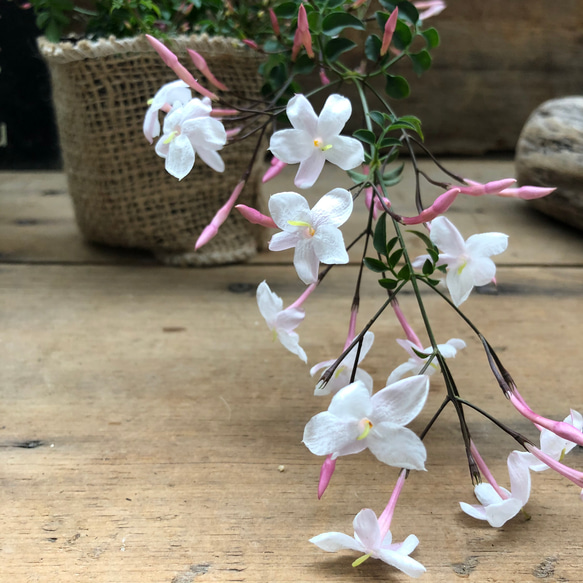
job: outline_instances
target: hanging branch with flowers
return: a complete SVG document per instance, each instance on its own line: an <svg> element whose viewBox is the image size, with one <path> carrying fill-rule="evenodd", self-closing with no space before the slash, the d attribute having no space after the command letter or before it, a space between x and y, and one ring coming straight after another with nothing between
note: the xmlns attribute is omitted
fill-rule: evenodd
<svg viewBox="0 0 583 583"><path fill-rule="evenodd" d="M264 101L243 108L209 69L203 55L191 51L192 66L206 81L201 84L163 43L153 38L149 40L179 79L163 87L152 99L144 121L144 133L165 161L166 170L178 179L186 178L195 163L204 163L220 173L226 170L219 151L240 140L252 140L249 168L197 241L197 250L215 236L234 207L252 223L279 230L268 243L271 251L294 249L294 268L307 289L287 307L264 281L257 288L258 307L269 328L287 350L308 362L296 331L305 317L303 306L335 265L348 263L348 250L359 241L363 248L351 309L347 317L348 334L341 355L311 367L316 396L332 395L328 408L307 421L302 441L313 454L324 457L317 493L320 498L328 486L340 457L369 449L380 462L401 469L386 508L379 513L363 508L354 519L354 537L333 531L313 537L310 541L328 553L348 549L361 553L354 566L373 556L416 578L426 569L410 556L420 541L412 534L401 543L393 543L390 528L394 509L411 471L424 470L427 455L423 440L444 409L452 406L456 413L478 504L459 503L462 511L497 528L521 512L530 495L530 472L551 468L583 488L583 473L563 464L564 455L576 445L583 445L583 416L574 410L562 421L549 420L532 411L489 342L460 309L474 288L495 281L496 266L491 258L507 250L508 236L498 232L475 234L465 239L445 214L460 196L492 196L530 199L548 195L554 189L514 185L515 179L503 179L483 184L461 177L442 165L425 146L420 119L410 115L398 116L392 103L409 95L409 83L392 69L398 61L409 61L415 74L422 75L432 64L431 52L439 45L439 33L425 21L445 8L443 1L380 1L379 11L372 12L371 0L264 1L261 16L269 15L271 35L242 41L263 55ZM467 345L456 337L444 342L432 327L425 309L422 287L438 295L480 340L493 375L507 400L540 430L540 447L464 398L458 389L447 362ZM293 182L300 191L313 187L327 162L347 171L354 184L350 189L334 188L311 207L299 192L276 192L269 198L269 216L237 203L255 161L264 154L261 141L269 133L272 160L263 182L276 176L286 165L299 165ZM372 376L359 367L374 343L374 324L391 311L402 327L405 338L396 340L406 353L405 362L389 373L385 387L374 393ZM510 491L500 486L481 456L465 417L467 408L477 411L519 443L521 450L508 454ZM404 164L398 162L401 153L407 154L416 174L415 216L402 216L391 203L390 188L400 181ZM406 427L426 404L431 375L440 371L446 387L443 402L419 436ZM360 329L358 321L361 282L366 270L376 275L384 299L375 315ZM423 344L398 304L398 295L406 288L413 292L429 343ZM350 219L355 203L367 206L367 220L358 237L346 245L339 227ZM339 93L349 84L355 87L365 126L346 136L343 131L352 113L352 102ZM402 227L419 225L414 234L424 242L427 254L415 258L410 255ZM415 155L420 149L451 182L441 182L420 168ZM427 182L444 190L428 205L423 198L423 187ZM301 80L319 74L320 84L308 94L301 93ZM310 100L321 91L329 95L318 116ZM364 42L359 45L346 31L360 32ZM237 129L226 130L222 121L227 120ZM291 127L279 128L284 115ZM163 127L158 120L160 111L165 112ZM356 54L363 58L353 67Z"/></svg>

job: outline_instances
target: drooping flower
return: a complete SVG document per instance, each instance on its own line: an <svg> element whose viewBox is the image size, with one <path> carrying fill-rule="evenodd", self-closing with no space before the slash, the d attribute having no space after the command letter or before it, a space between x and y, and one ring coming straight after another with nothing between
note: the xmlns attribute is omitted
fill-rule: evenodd
<svg viewBox="0 0 583 583"><path fill-rule="evenodd" d="M410 357L408 361L400 365L394 369L388 378L387 384L394 383L408 373L418 375L427 362L427 358L421 358L415 351L428 355L432 354L433 350L431 346L427 348L421 348L411 341L402 339L396 339L397 343L408 353ZM466 343L462 340L457 338L453 338L448 340L445 344L438 344L437 347L439 351L444 358L454 358L458 351L466 347ZM434 374L440 368L435 357L425 370L424 374L430 376Z"/></svg>
<svg viewBox="0 0 583 583"><path fill-rule="evenodd" d="M357 566L370 557L378 559L402 571L408 575L415 578L421 576L426 570L423 565L409 556L419 544L418 538L414 535L410 535L401 543L392 543L392 534L390 530L383 537L377 516L372 509L362 509L353 520L354 537L338 532L332 532L324 533L312 538L310 542L327 552L335 552L346 549L364 553L362 557L353 562L353 566Z"/></svg>
<svg viewBox="0 0 583 583"><path fill-rule="evenodd" d="M542 428L540 436L540 450L545 454L549 456L556 461L562 461L565 455L571 451L577 444L559 436L547 429ZM549 469L548 465L542 462L530 452L521 452L520 454L531 470L538 472ZM565 418L563 422L573 426L576 430L583 431L583 416L577 411L571 410L570 415Z"/></svg>
<svg viewBox="0 0 583 583"><path fill-rule="evenodd" d="M486 521L493 527L501 527L518 513L528 501L530 494L531 482L529 469L518 451L514 451L508 457L507 463L511 487L511 492L495 484L482 483L475 486L474 492L481 505L473 505L460 502L461 509L467 514L477 519Z"/></svg>
<svg viewBox="0 0 583 583"><path fill-rule="evenodd" d="M319 395L335 394L341 389L349 385L352 372L355 363L359 345L355 345L354 347L339 364L329 382L324 385L317 384L314 394ZM368 330L363 337L362 345L358 359L358 365L366 357L374 341L374 333ZM373 379L367 372L360 368L356 368L355 380L362 381L372 395L373 388ZM326 371L335 361L334 359L318 363L313 366L310 371L311 376L315 376L319 371Z"/></svg>
<svg viewBox="0 0 583 583"><path fill-rule="evenodd" d="M292 62L296 60L302 46L304 47L308 56L313 59L315 55L312 45L312 40L307 17L307 13L303 4L300 4L298 12L297 28L294 37L291 58Z"/></svg>
<svg viewBox="0 0 583 583"><path fill-rule="evenodd" d="M269 201L269 209L275 223L283 231L274 235L269 244L269 250L276 251L295 248L294 265L300 278L305 284L317 282L319 262L330 264L343 264L348 262L348 255L346 251L342 234L338 227L348 220L353 208L352 196L347 190L337 187L322 197L311 210L305 197L293 192L284 192L272 195Z"/></svg>
<svg viewBox="0 0 583 583"><path fill-rule="evenodd" d="M315 113L313 107L304 95L298 94L289 100L286 111L293 129L286 129L275 132L271 138L269 148L276 158L287 164L300 164L294 183L298 188L310 188L320 175L326 160L345 170L350 170L361 164L364 159L364 150L361 142L353 138L339 135L352 113L351 101L341 95L333 94L328 97L319 117Z"/></svg>
<svg viewBox="0 0 583 583"><path fill-rule="evenodd" d="M458 306L466 300L474 286L486 285L495 277L496 267L490 256L500 254L506 250L508 242L508 236L502 233L487 233L472 235L466 242L456 227L446 218L441 216L434 219L431 223L430 239L440 250L438 265L447 265L446 283L455 306ZM429 256L425 255L416 259L413 265L417 268L422 266L425 261Z"/></svg>
<svg viewBox="0 0 583 583"><path fill-rule="evenodd" d="M159 122L158 113L167 104L170 108L176 104L183 105L192 99L192 95L191 90L185 82L181 80L177 80L163 85L149 102L149 106L144 119L143 130L145 136L151 145L154 138L159 136L161 127Z"/></svg>
<svg viewBox="0 0 583 583"><path fill-rule="evenodd" d="M209 117L212 109L210 99L206 98L201 99L195 98L184 105L173 107L164 120L164 134L158 141L155 149L157 154L166 160L165 167L168 172L180 180L190 172L195 162L195 155L198 154L203 161L217 172L223 172L225 167L222 159L217 152L224 146L227 140L226 132L222 123L216 119Z"/></svg>
<svg viewBox="0 0 583 583"><path fill-rule="evenodd" d="M264 281L257 287L257 301L260 312L266 322L269 329L273 332L274 338L277 338L286 349L295 354L304 362L307 363L307 356L304 350L299 346L299 336L294 330L303 321L305 314L304 309L294 308L283 309L283 302L281 298L270 289L267 283Z"/></svg>
<svg viewBox="0 0 583 583"><path fill-rule="evenodd" d="M303 442L314 455L325 455L334 454L335 457L358 453L368 448L380 461L388 465L408 469L423 470L426 457L425 447L417 435L405 426L417 416L424 406L429 388L429 379L425 374L405 379L386 387L371 397L367 388L361 381L357 381L340 390L332 399L328 410L315 415L307 424L304 431Z"/></svg>

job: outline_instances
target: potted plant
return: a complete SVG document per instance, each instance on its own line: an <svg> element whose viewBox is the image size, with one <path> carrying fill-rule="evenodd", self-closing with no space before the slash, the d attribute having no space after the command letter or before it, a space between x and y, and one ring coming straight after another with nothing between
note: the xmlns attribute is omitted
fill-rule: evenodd
<svg viewBox="0 0 583 583"><path fill-rule="evenodd" d="M268 16L258 3L189 2L136 0L114 1L33 0L31 4L37 15L37 23L47 36L39 38L39 47L50 68L56 114L65 169L79 227L87 240L116 246L141 248L152 251L165 262L181 265L202 265L245 260L255 253L260 240L257 230L238 216L231 217L219 237L205 249L194 253L194 243L214 213L215 205L236 185L236 173L220 176L205 167L197 167L188 183L180 182L157 170L157 157L144 139L142 132L143 118L147 103L161 85L172 80L174 75L159 59L144 35L148 33L163 38L181 58L188 58L188 48L204 55L208 63L221 77L235 103L240 106L252 104L260 95L261 81L257 71L263 57L247 47L240 40L250 34L258 38L272 33ZM224 154L231 168L242 168L247 165L245 146L234 144ZM256 165L244 197L251 204L256 204L260 195L260 165Z"/></svg>

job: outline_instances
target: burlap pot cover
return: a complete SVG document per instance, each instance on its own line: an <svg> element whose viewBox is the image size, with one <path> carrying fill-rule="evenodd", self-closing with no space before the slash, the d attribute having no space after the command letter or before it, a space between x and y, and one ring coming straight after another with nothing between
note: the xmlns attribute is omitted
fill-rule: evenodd
<svg viewBox="0 0 583 583"><path fill-rule="evenodd" d="M197 158L192 172L181 181L165 173L164 163L144 137L142 127L148 101L163 84L176 79L175 75L163 62L144 37L54 44L39 38L39 47L50 68L54 101L65 168L79 228L87 240L109 245L151 250L164 261L172 264L203 265L226 263L244 260L255 254L261 235L257 227L250 225L235 211L222 226L217 237L195 253L194 242L216 212L226 201L248 166L255 138L227 146L221 151L226 167L225 173L217 173ZM258 98L260 85L258 70L260 59L253 51L231 39L192 36L173 39L170 46L187 67L190 60L185 49L192 48L204 56L215 75L231 90L229 101L248 105ZM252 206L261 206L259 198L263 156L266 146L262 146L259 157L240 202Z"/></svg>

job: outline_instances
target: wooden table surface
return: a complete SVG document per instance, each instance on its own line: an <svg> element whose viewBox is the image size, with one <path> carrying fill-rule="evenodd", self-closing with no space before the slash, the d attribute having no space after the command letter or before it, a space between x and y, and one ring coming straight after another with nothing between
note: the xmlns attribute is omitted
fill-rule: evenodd
<svg viewBox="0 0 583 583"><path fill-rule="evenodd" d="M368 453L342 458L325 497L317 501L316 492L321 459L310 454L300 441L308 418L327 407L328 400L312 397L314 383L302 362L273 341L256 307L255 286L264 279L289 304L304 288L289 265L290 253L262 254L248 264L205 269L160 267L144 253L113 250L84 244L76 229L63 173L0 173L0 261L1 363L0 582L188 583L213 581L294 582L403 581L409 578L375 559L353 568L354 553L326 554L307 542L310 537L330 529L350 533L353 516L367 506L381 513L395 482L397 470L375 462ZM581 364L583 353L583 234L537 214L520 201L481 198L461 201L450 215L463 234L498 230L510 234L510 249L498 259L498 289L474 294L463 307L500 354L531 406L551 418L562 419L571 407L583 411ZM413 556L429 569L421 581L450 582L466 577L475 582L583 582L583 507L577 486L549 472L534 475L528 522L520 515L498 530L462 514L457 503L475 501L455 415L447 411L427 437L428 471L409 476L391 526L396 541L414 532L421 541ZM451 364L460 391L508 424L534 438L537 432L505 400L487 368L479 343L437 297L427 293L425 300L440 342L458 336L469 345ZM345 338L356 264L335 268L306 305L307 316L299 331L310 365L338 354ZM364 364L380 389L392 368L406 359L394 340L403 334L389 315L375 325L376 343ZM516 446L480 415L467 413L473 438L502 485L508 486L506 455ZM452 161L462 174L480 180L513 174L510 161ZM365 323L384 297L370 274L364 282L360 322ZM426 409L410 426L419 432L443 398L444 384L435 375ZM403 294L401 305L418 331L422 327L412 294ZM335 184L337 176L331 172L312 194L316 198ZM288 172L271 185L270 192L292 188ZM410 193L410 177L395 190L395 204ZM567 460L583 471L583 454L578 447ZM345 228L346 239L359 228L350 224Z"/></svg>

